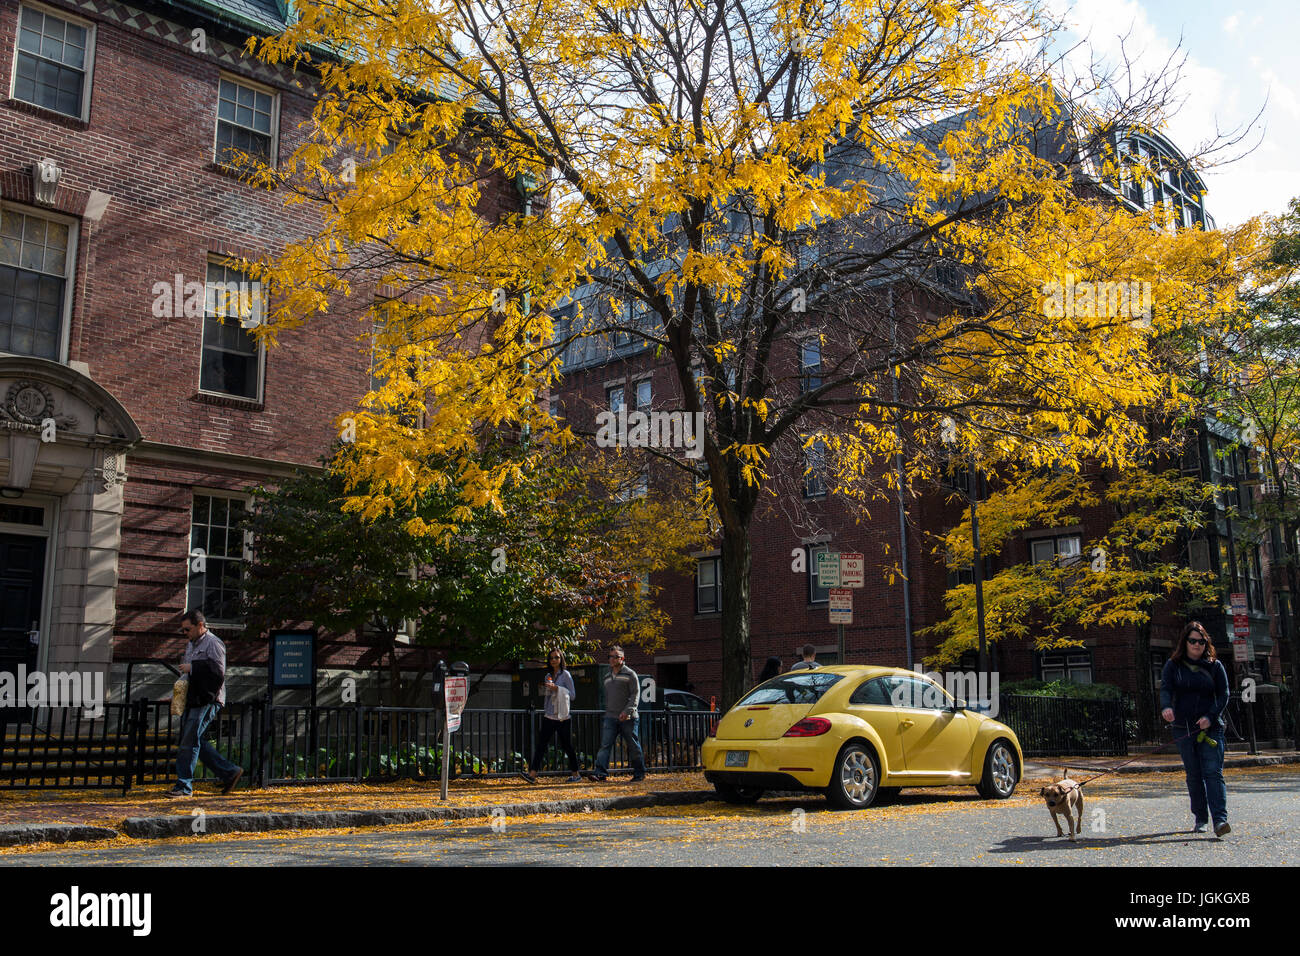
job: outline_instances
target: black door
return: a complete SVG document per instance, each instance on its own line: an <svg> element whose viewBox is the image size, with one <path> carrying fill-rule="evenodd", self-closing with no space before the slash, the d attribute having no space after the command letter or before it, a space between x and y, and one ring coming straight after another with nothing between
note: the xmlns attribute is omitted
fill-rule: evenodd
<svg viewBox="0 0 1300 956"><path fill-rule="evenodd" d="M28 673L35 669L37 646L30 642L29 631L42 628L40 623L46 546L46 538L22 535L0 534L0 670L16 674L19 665L25 665ZM0 722L24 718L28 709L0 708Z"/></svg>

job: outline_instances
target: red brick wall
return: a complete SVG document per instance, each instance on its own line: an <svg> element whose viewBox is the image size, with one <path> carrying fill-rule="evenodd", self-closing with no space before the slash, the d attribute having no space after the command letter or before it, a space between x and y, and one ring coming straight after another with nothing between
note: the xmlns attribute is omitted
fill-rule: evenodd
<svg viewBox="0 0 1300 956"><path fill-rule="evenodd" d="M254 189L213 164L218 80L229 69L213 55L199 54L69 3L50 4L96 24L90 119L84 123L11 100L0 100L0 188L5 199L33 207L30 163L49 156L63 169L56 211L80 217L91 189L112 196L101 222L80 221L69 351L70 360L88 363L91 376L119 399L140 426L145 441L291 463L314 464L334 437L333 421L367 391L369 379L369 319L357 311L369 306L371 289L360 287L350 307L340 302L267 350L261 403L199 396L202 318L155 318L153 285L181 273L186 281L204 282L209 255L269 255L314 228L317 213L309 206L286 206L283 192ZM186 602L186 564L193 485L243 491L271 474L255 463L210 467L176 467L138 451L128 457L118 595L117 659L173 654L177 622ZM312 86L309 77L296 89L287 75L243 57L236 73L279 92L278 158L287 159L302 137L298 127L310 118ZM0 74L11 75L19 6L10 0L0 1ZM481 209L489 216L512 210L518 202L512 186L497 177L485 191ZM240 40L175 8L165 16L186 28L203 25L214 47L235 48ZM346 664L374 657L371 649L344 644L332 651L331 663ZM257 651L232 649L233 660Z"/></svg>

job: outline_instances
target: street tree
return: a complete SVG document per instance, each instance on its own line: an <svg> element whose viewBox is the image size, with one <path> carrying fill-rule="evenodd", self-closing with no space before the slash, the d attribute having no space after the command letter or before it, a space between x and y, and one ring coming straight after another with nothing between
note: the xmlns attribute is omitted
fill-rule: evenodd
<svg viewBox="0 0 1300 956"><path fill-rule="evenodd" d="M544 657L548 648L562 647L571 658L589 653L588 629L596 623L628 642L653 649L661 639L665 616L655 605L647 575L681 568L681 554L699 542L703 522L683 520L682 508L629 496L621 484L635 479L607 462L596 463L578 447L547 457L544 467L505 482L499 500L456 516L454 535L427 534L427 527L450 525L449 513L463 508L461 490L453 485L426 491L370 520L344 508L351 494L343 474L353 450L344 444L321 471L299 475L274 488L257 488L246 525L253 534L254 557L245 584L248 632L256 633L291 622L310 622L339 637L352 630L375 640L380 659L387 658L395 703L414 704L420 680L403 676L399 638L413 624L416 643L482 664L482 674L503 661ZM495 444L490 452L500 459L523 459L524 451Z"/></svg>
<svg viewBox="0 0 1300 956"><path fill-rule="evenodd" d="M448 514L446 528L500 497L513 468L474 465L481 423L529 430L543 456L556 425L535 398L560 375L559 353L576 343L622 336L645 345L672 369L683 412L706 414L702 459L673 461L695 471L718 528L722 558L723 701L735 701L749 683L751 531L758 502L781 473L803 469L809 448L823 448L837 493L868 503L893 476L886 465L899 455L910 481L932 475L945 419L954 424L950 445L987 468L1009 461L1076 471L1086 459L1119 468L1141 454L1147 435L1131 408L1162 409L1181 400L1180 383L1153 355L1152 338L1232 308L1242 235L1164 229L1164 211L1128 212L1100 184L1117 178L1116 133L1159 125L1169 101L1173 72L1120 95L1108 75L1067 81L1043 51L1059 29L1036 3L933 0L712 0L708 3L548 0L525 6L485 0L340 0L298 5L299 17L282 35L250 42L263 59L317 69L322 89L305 142L279 167L255 178L323 209L323 228L254 271L271 287L271 319L257 334L267 339L334 308L364 279L376 281L396 307L394 361L413 371L355 417L357 454L346 470L351 507L370 520L435 488L457 487L466 509ZM521 214L503 214L486 199L501 184L517 184L528 200ZM1094 284L1099 293L1064 304L1047 289ZM400 407L427 409L428 428L404 426ZM800 370L800 349L817 343L817 375ZM1149 292L1150 308L1130 309L1129 283ZM1123 309L1108 291L1124 282ZM1124 166L1131 177L1160 171ZM571 421L569 434L595 431Z"/></svg>
<svg viewBox="0 0 1300 956"><path fill-rule="evenodd" d="M1244 532L1256 540L1272 540L1272 564L1283 570L1291 613L1279 614L1294 688L1300 686L1300 649L1293 603L1300 594L1300 199L1293 199L1285 212L1271 219L1261 236L1260 252L1244 298L1242 311L1223 323L1220 336L1199 341L1204 370L1199 391L1206 413L1238 428L1239 443L1259 466L1259 496L1250 512L1241 516ZM1300 718L1300 694L1292 693L1295 717Z"/></svg>
<svg viewBox="0 0 1300 956"><path fill-rule="evenodd" d="M1134 657L1140 730L1146 739L1154 730L1150 665L1151 620L1161 609L1185 615L1221 603L1219 583L1211 572L1192 570L1190 539L1204 524L1214 489L1196 477L1150 467L1134 467L1110 472L1026 473L1003 482L978 505L981 561L1003 555L1027 529L1073 527L1091 516L1101 531L1094 539L1081 539L1079 552L1039 562L1025 560L999 569L982 584L988 642L1024 641L1040 652L1082 646L1079 632L1089 627L1131 627L1135 630ZM930 664L951 664L976 645L978 628L972 583L959 583L944 595L948 617L920 633L940 640ZM937 549L952 571L972 568L973 548L969 513L939 541Z"/></svg>

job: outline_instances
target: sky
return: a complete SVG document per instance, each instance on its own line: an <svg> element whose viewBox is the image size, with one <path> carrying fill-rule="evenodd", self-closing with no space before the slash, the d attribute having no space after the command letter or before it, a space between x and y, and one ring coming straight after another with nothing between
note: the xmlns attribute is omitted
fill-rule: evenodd
<svg viewBox="0 0 1300 956"><path fill-rule="evenodd" d="M1074 40L1086 40L1094 52L1113 62L1120 49L1119 35L1128 34L1123 47L1139 72L1158 70L1178 48L1187 55L1177 94L1180 102L1163 132L1186 153L1195 152L1216 136L1254 124L1243 141L1219 157L1220 164L1202 172L1207 186L1206 205L1220 227L1236 225L1260 213L1281 214L1290 198L1300 196L1300 55L1296 54L1300 31L1300 4L1292 0L1181 0L1048 0L1049 6L1069 22Z"/></svg>

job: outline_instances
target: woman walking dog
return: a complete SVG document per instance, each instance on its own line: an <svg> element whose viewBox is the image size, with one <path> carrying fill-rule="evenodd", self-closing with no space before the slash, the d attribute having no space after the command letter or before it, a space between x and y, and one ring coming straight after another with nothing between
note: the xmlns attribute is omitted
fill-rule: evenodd
<svg viewBox="0 0 1300 956"><path fill-rule="evenodd" d="M1216 837L1230 833L1226 807L1226 786L1223 774L1225 743L1223 712L1229 700L1228 678L1224 665L1219 661L1207 631L1199 621L1187 623L1178 645L1162 669L1160 694L1163 719L1171 724L1182 757L1194 820L1194 833L1204 833L1212 817Z"/></svg>

